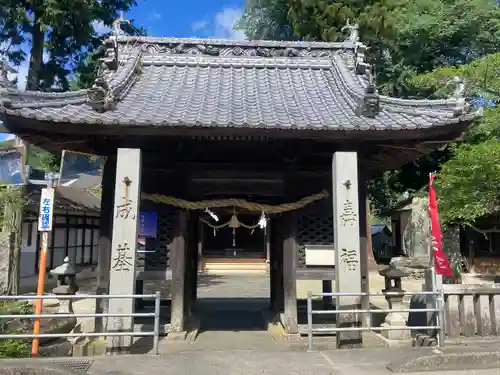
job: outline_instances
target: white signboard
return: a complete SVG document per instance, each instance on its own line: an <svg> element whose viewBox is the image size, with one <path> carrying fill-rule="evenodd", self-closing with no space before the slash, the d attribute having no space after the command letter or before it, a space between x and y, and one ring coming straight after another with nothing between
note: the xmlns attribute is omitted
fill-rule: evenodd
<svg viewBox="0 0 500 375"><path fill-rule="evenodd" d="M40 207L38 226L38 231L44 232L48 232L52 230L53 213L54 201L54 188L45 188L41 190Z"/></svg>
<svg viewBox="0 0 500 375"><path fill-rule="evenodd" d="M305 258L306 266L321 266L330 267L335 266L335 254L333 246L313 245L305 245Z"/></svg>

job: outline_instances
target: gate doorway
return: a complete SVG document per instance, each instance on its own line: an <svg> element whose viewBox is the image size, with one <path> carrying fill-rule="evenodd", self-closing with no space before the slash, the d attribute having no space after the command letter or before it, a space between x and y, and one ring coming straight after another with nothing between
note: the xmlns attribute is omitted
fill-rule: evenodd
<svg viewBox="0 0 500 375"><path fill-rule="evenodd" d="M195 291L195 299L193 312L199 323L199 332L194 344L203 347L226 349L258 349L263 347L276 345L267 329L269 313L271 305L271 280L270 273L265 270L269 229L238 227L240 228L223 227L217 230L214 236L213 228L207 225L199 226L204 221L198 220L198 263L204 262L208 259L223 259L234 266L236 261L248 261L263 260L264 267L259 273L251 270L226 270L219 273L197 264ZM246 226L250 223L257 224L260 215L242 215L237 218ZM225 216L221 215L219 222L223 224L230 220L232 215ZM205 216L198 215L199 219Z"/></svg>
<svg viewBox="0 0 500 375"><path fill-rule="evenodd" d="M200 240L199 244L200 270L207 273L223 274L230 273L256 273L265 274L267 269L268 239L268 228L260 228L259 223L260 215L251 213L241 214L234 212L217 212L217 221L206 213L200 217L199 227Z"/></svg>

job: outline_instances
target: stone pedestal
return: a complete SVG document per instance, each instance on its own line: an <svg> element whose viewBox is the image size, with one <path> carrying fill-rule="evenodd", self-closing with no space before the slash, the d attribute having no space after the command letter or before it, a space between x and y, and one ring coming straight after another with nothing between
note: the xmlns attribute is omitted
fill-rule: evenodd
<svg viewBox="0 0 500 375"><path fill-rule="evenodd" d="M394 311L386 315L385 321L382 325L383 330L382 332L382 336L389 340L409 340L411 336L410 330L402 329L391 329L391 327L397 327L399 328L407 326L407 321L400 311L404 309L403 306L404 291L401 286L402 286L401 279L408 276L409 274L397 268L392 264L387 268L382 270L378 273L385 278L385 289L382 290L383 293L387 293L385 298L388 303L389 309Z"/></svg>
<svg viewBox="0 0 500 375"><path fill-rule="evenodd" d="M411 336L410 330L393 330L389 328L394 327L402 327L407 326L407 322L402 313L392 312L386 316L384 323L380 326L383 328L382 334L386 339L391 340L410 340ZM395 302L393 301L392 305L390 308L397 311L403 309L402 304L402 297L399 301Z"/></svg>

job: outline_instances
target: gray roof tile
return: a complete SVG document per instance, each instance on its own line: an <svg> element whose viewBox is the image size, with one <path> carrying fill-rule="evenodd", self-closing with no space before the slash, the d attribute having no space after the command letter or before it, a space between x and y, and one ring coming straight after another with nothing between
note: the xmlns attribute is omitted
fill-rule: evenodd
<svg viewBox="0 0 500 375"><path fill-rule="evenodd" d="M66 93L41 93L6 90L0 93L0 113L54 122L162 126L233 127L339 130L394 130L427 128L477 118L478 114L465 111L457 114L456 108L460 103L458 99L436 100L406 100L380 96L380 113L372 118L359 115L357 108L363 100L368 77L357 73L355 68L354 43L260 42L234 42L206 40L119 37L118 42L118 69L103 72L116 104L111 109L96 111L89 98L90 89Z"/></svg>

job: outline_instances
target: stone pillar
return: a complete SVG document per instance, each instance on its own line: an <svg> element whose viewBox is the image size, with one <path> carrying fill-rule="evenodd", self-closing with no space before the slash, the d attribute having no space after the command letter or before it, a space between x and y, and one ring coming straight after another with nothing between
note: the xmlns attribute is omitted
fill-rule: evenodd
<svg viewBox="0 0 500 375"><path fill-rule="evenodd" d="M360 247L358 185L357 162L357 152L336 152L333 156L332 171L334 234L335 263L336 267L336 292L343 293L361 293ZM344 347L360 346L362 342L362 335L360 331L343 331L337 333L337 347ZM337 297L336 304L338 310L344 309L351 310L360 309L360 297ZM337 327L355 327L359 326L358 314L338 314L337 319Z"/></svg>
<svg viewBox="0 0 500 375"><path fill-rule="evenodd" d="M97 270L97 286L96 295L108 294L109 285L111 254L111 241L113 222L113 209L116 174L116 155L112 155L107 157L103 172L101 186L101 202L100 217L99 246ZM107 311L108 301L104 299L96 299L95 314L101 314ZM104 332L105 326L103 318L95 318L95 332Z"/></svg>
<svg viewBox="0 0 500 375"><path fill-rule="evenodd" d="M172 241L170 251L170 264L172 271L171 302L171 331L175 333L182 333L185 338L184 324L185 270L186 244L185 235L187 228L187 212L182 210L178 212L178 218L175 235Z"/></svg>
<svg viewBox="0 0 500 375"><path fill-rule="evenodd" d="M131 149L119 148L117 156L117 164L114 207L114 217L111 256L109 295L127 295L134 294L136 275L135 276L138 225L141 185L141 149ZM128 332L133 330L135 320L131 317L111 317L108 321L108 331ZM108 338L108 350L111 354L129 351L134 338L127 336ZM135 301L131 299L111 299L109 301L109 313L134 313Z"/></svg>
<svg viewBox="0 0 500 375"><path fill-rule="evenodd" d="M285 218L282 229L284 230L283 245L283 279L284 301L284 320L286 332L289 334L298 334L297 311L296 271L297 265L297 257L298 247L296 241L296 227L295 212L291 212L285 213Z"/></svg>

